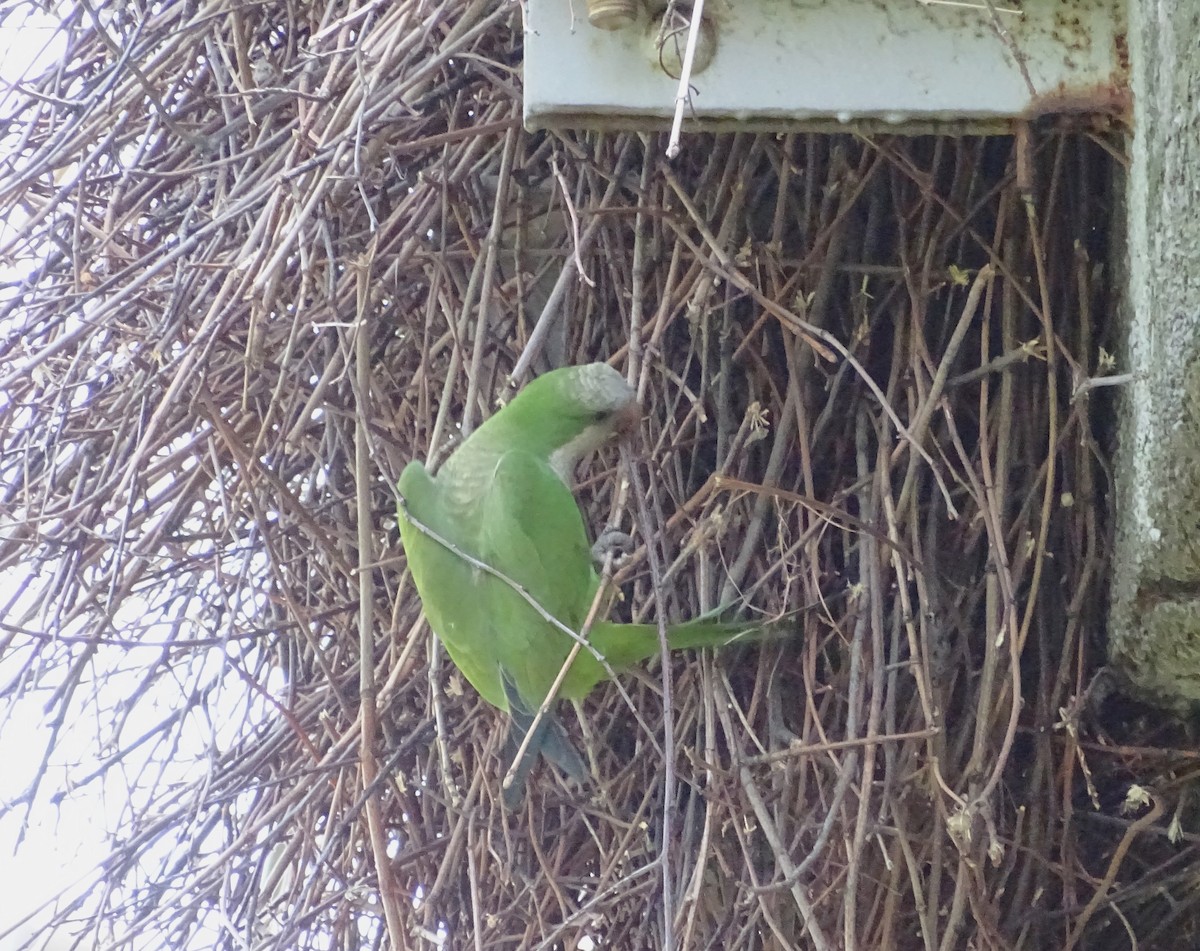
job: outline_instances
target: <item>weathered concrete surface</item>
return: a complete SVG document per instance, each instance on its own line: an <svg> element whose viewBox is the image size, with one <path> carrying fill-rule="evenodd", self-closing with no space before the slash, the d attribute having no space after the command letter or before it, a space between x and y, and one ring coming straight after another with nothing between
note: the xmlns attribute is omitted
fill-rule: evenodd
<svg viewBox="0 0 1200 951"><path fill-rule="evenodd" d="M1110 645L1112 665L1147 699L1174 706L1200 702L1200 42L1200 3L1169 0L1131 0L1130 16L1134 129L1126 202L1125 315L1128 329L1127 362L1136 377L1123 396L1117 476L1118 496Z"/></svg>

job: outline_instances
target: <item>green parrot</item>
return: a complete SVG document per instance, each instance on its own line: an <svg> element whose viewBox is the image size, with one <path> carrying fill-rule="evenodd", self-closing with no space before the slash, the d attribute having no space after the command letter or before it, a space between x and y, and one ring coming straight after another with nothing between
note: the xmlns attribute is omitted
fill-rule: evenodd
<svg viewBox="0 0 1200 951"><path fill-rule="evenodd" d="M427 619L459 670L488 702L511 715L509 747L514 750L527 733L575 641L546 618L510 582L520 586L544 611L578 634L600 585L586 529L571 488L575 467L585 455L636 428L641 413L632 389L618 372L603 362L554 370L536 379L459 445L433 477L419 461L409 462L400 477L399 529L408 564ZM657 626L596 620L587 640L616 672L659 653ZM520 802L527 770L540 752L573 778L583 781L588 771L556 718L545 716L503 797L510 807ZM751 626L701 619L667 629L672 649L722 645L755 630ZM560 699L582 700L609 672L586 647L578 653L557 694ZM503 578L472 563L464 555L497 571ZM450 548L418 526L438 535Z"/></svg>

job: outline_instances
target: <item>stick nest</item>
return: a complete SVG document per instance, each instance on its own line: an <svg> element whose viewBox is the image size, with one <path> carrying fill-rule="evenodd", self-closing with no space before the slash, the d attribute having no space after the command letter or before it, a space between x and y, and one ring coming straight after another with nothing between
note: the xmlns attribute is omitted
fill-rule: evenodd
<svg viewBox="0 0 1200 951"><path fill-rule="evenodd" d="M1127 947L1127 928L1151 948L1192 916L1194 841L1169 842L1162 815L1187 784L1174 726L1081 699L1103 655L1113 387L1098 387L1115 353L1105 270L1114 148L1100 136L1047 129L1028 139L692 135L670 165L658 136L525 133L520 126L520 12L505 3L78 6L56 31L62 59L3 100L8 153L0 161L5 287L0 297L1 563L7 580L0 645L7 733L40 716L39 754L4 822L85 816L109 836L98 870L35 922L89 942L184 947L663 947L846 947ZM407 459L438 457L509 395L508 377L526 351L538 366L609 359L637 380L645 411L635 459L645 519L614 456L593 464L579 491L590 526L636 528L643 547L620 573L621 617L685 617L736 600L747 615L792 617L794 633L759 646L672 657L669 700L657 664L596 691L566 725L593 763L595 782L581 789L540 765L520 812L500 807L502 721L434 648L397 544L394 483ZM647 537L663 574L652 583Z"/></svg>

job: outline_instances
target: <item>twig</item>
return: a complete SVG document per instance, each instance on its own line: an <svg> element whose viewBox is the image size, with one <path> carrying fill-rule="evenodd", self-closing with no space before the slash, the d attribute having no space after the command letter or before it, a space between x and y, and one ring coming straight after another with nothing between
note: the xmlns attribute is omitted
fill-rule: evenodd
<svg viewBox="0 0 1200 951"><path fill-rule="evenodd" d="M665 153L668 159L675 159L680 151L679 142L684 110L690 99L690 81L698 38L702 27L704 0L693 0L686 46L681 69L679 85L675 100L674 114L667 147Z"/></svg>

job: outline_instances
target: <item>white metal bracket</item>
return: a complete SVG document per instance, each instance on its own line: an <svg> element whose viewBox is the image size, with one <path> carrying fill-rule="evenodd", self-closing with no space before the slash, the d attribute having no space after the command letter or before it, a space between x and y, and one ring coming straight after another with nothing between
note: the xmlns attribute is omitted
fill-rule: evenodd
<svg viewBox="0 0 1200 951"><path fill-rule="evenodd" d="M1009 128L1012 120L1056 113L1126 113L1129 97L1124 0L1024 0L1019 8L1007 0L965 0L961 4L912 0L706 0L702 22L710 61L703 67L701 53L692 75L685 130L750 130L829 129L850 124L914 131L996 132ZM665 48L657 47L666 0L631 0L632 20L609 20L603 30L589 23L583 0L527 0L525 48L525 121L528 128L663 128L670 124L678 86L678 62L687 28L668 35ZM687 18L692 3L680 2L678 12Z"/></svg>

